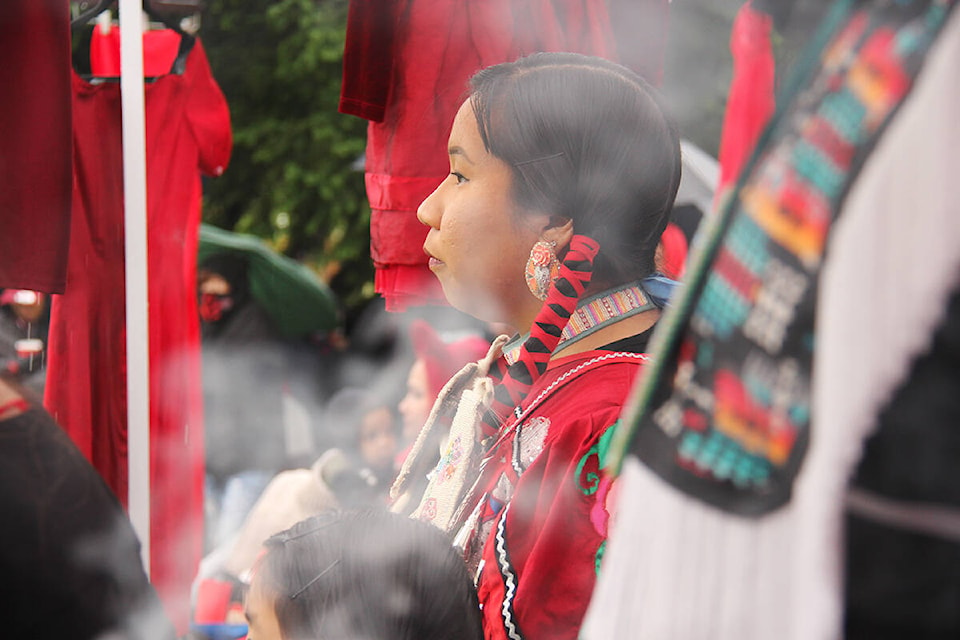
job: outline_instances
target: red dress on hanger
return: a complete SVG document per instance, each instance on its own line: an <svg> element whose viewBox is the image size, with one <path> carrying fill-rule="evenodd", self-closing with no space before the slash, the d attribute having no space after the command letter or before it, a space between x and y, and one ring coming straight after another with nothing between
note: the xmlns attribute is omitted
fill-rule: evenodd
<svg viewBox="0 0 960 640"><path fill-rule="evenodd" d="M182 75L166 75L145 86L149 303L151 495L151 578L179 632L185 633L189 620L189 592L202 552L204 462L198 314L196 303L196 261L201 205L200 173L221 175L230 157L232 138L227 103L212 77L204 50L197 40ZM66 293L53 301L46 405L124 503L128 492L126 400L122 150L120 93L118 83L93 84L73 75L74 170L73 218Z"/></svg>

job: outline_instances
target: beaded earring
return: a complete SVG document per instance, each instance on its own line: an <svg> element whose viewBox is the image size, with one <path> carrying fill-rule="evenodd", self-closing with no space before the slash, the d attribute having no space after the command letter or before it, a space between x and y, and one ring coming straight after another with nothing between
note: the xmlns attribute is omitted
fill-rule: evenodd
<svg viewBox="0 0 960 640"><path fill-rule="evenodd" d="M541 301L545 301L551 285L558 276L560 264L555 252L556 242L537 241L532 248L525 269L525 277L529 290Z"/></svg>

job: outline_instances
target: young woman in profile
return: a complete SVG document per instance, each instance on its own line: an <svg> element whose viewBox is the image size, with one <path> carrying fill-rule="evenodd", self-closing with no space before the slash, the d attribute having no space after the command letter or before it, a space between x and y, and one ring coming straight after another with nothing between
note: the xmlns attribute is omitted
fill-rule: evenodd
<svg viewBox="0 0 960 640"><path fill-rule="evenodd" d="M423 247L451 305L484 321L505 323L524 334L503 348L493 406L484 418L487 458L478 487L465 511L472 513L460 535L470 568L475 567L486 638L575 640L588 603L605 545L610 484L603 476L605 446L633 382L645 362L647 343L671 284L656 274L655 253L673 204L680 177L680 149L676 131L645 82L628 69L604 60L571 53L538 54L482 70L472 79L470 95L456 115L449 139L450 175L420 206L417 217L431 228Z"/></svg>

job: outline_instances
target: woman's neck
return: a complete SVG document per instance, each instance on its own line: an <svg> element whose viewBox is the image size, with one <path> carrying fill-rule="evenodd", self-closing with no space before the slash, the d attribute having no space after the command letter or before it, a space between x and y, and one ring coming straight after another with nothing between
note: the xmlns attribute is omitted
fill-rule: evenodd
<svg viewBox="0 0 960 640"><path fill-rule="evenodd" d="M525 305L524 309L519 309L511 316L513 317L503 322L518 334L529 332L540 312L544 303L531 295L530 297L535 302Z"/></svg>
<svg viewBox="0 0 960 640"><path fill-rule="evenodd" d="M531 294L528 301L526 298L523 305L518 305L510 319L502 322L514 330L516 334L528 333L539 314L542 308L544 303ZM615 286L598 282L591 282L584 292L581 298L587 298L606 291Z"/></svg>
<svg viewBox="0 0 960 640"><path fill-rule="evenodd" d="M627 317L612 323L602 328L582 339L572 343L567 346L563 346L551 356L551 360L593 350L616 341L640 334L650 329L659 319L662 312L658 309L652 309L632 316Z"/></svg>
<svg viewBox="0 0 960 640"><path fill-rule="evenodd" d="M582 296L576 309L562 328L558 346L554 348L552 357L564 357L588 351L644 332L651 328L660 317L662 304L654 301L639 282L633 282ZM519 357L522 346L528 338L528 334L511 341L503 350L508 362L512 363ZM532 326L533 320L527 326Z"/></svg>

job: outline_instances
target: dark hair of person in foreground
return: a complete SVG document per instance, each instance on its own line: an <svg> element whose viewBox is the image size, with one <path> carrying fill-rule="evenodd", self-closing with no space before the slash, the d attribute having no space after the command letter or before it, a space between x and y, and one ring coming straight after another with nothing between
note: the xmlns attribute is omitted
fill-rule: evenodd
<svg viewBox="0 0 960 640"><path fill-rule="evenodd" d="M2 638L33 640L174 640L175 632L142 566L138 539L121 503L50 414L41 408L38 399L5 374L0 374L0 527L0 594L4 615Z"/></svg>
<svg viewBox="0 0 960 640"><path fill-rule="evenodd" d="M361 640L473 640L482 638L479 606L474 588L463 561L444 534L432 526L390 512L370 511L328 512L302 521L266 541L266 553L256 568L246 608L252 640L303 640L319 638Z"/></svg>

